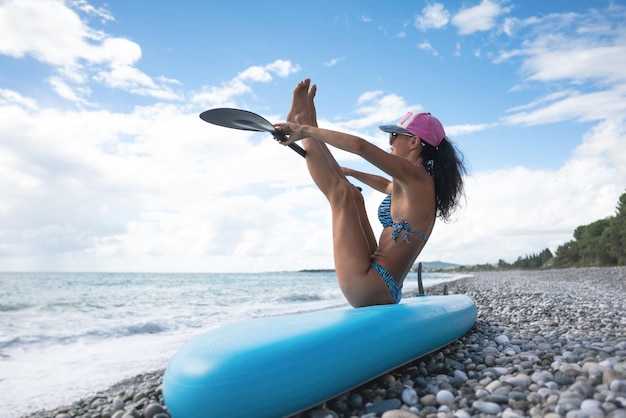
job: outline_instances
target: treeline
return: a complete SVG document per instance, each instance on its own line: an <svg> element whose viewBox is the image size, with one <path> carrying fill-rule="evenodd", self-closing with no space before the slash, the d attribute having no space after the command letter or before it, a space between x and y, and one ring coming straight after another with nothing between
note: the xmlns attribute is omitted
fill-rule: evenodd
<svg viewBox="0 0 626 418"><path fill-rule="evenodd" d="M499 260L497 264L481 264L470 266L460 266L455 269L457 271L486 271L507 270L530 269L534 269L547 268L553 265L554 256L550 250L546 248L546 249L537 254L526 255L525 257L519 257L514 263L509 263L502 259Z"/></svg>
<svg viewBox="0 0 626 418"><path fill-rule="evenodd" d="M526 255L524 258L520 257L513 263L508 263L501 259L498 263L498 269L538 269L548 265L550 261L555 257L550 250L546 248L538 254Z"/></svg>
<svg viewBox="0 0 626 418"><path fill-rule="evenodd" d="M626 265L626 193L620 196L615 216L596 221L588 225L580 226L574 231L574 240L568 242L557 248L554 263L555 267L611 266Z"/></svg>
<svg viewBox="0 0 626 418"><path fill-rule="evenodd" d="M462 266L454 269L458 271L465 271L469 270L480 271L514 269L529 269L579 267L589 267L594 266L598 267L626 265L626 193L620 196L615 215L607 218L596 221L588 225L579 226L574 232L574 239L558 247L554 256L548 248L539 253L520 257L512 264L500 259L497 265L489 264L470 266Z"/></svg>

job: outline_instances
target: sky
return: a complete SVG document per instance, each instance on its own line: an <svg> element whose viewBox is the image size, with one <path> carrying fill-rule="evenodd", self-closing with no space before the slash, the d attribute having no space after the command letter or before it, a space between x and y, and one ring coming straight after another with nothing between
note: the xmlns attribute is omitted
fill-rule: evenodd
<svg viewBox="0 0 626 418"><path fill-rule="evenodd" d="M572 241L575 228L615 214L618 198L626 189L626 2L610 0L469 0L461 2L344 0L251 2L114 0L0 0L0 271L225 272L262 272L333 267L330 206L308 176L304 159L266 134L233 130L207 124L197 117L202 111L222 106L251 110L274 122L284 121L296 82L308 77L318 86L317 111L321 127L350 132L388 150L387 137L377 126L396 122L408 111L429 111L441 120L451 141L461 152L468 170L462 204L448 223L439 221L418 260L471 264L509 261ZM376 233L382 232L375 213L383 195L364 186L367 209ZM380 174L373 166L351 154L332 150L341 165Z"/></svg>

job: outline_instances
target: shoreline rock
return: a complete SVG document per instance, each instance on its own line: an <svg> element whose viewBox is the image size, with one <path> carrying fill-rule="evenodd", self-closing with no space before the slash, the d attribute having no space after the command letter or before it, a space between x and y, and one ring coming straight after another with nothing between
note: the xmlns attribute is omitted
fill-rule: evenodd
<svg viewBox="0 0 626 418"><path fill-rule="evenodd" d="M441 294L446 284L450 293L465 293L477 301L478 319L473 329L460 339L443 348L296 416L299 417L381 417L386 418L499 416L508 418L523 417L593 417L626 418L626 267L533 271L478 272L472 277L428 288L428 294ZM92 396L80 400L69 406L33 413L23 418L120 418L124 417L169 418L161 393L162 371L155 371L130 378Z"/></svg>

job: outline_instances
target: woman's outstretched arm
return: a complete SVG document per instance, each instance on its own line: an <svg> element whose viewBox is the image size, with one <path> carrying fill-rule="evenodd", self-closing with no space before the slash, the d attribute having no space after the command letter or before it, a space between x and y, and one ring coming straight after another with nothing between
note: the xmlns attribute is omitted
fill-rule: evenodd
<svg viewBox="0 0 626 418"><path fill-rule="evenodd" d="M288 137L288 140L281 142L284 146L308 137L316 139L332 146L354 154L359 155L393 178L401 180L412 178L414 177L413 171L414 165L406 159L389 153L362 138L346 133L305 125L300 125L288 122L286 123L279 123L274 125L277 129Z"/></svg>
<svg viewBox="0 0 626 418"><path fill-rule="evenodd" d="M380 192L387 194L391 193L392 183L387 179L381 176L363 172L348 168L342 167L343 172L346 176L350 176L358 180L372 188Z"/></svg>

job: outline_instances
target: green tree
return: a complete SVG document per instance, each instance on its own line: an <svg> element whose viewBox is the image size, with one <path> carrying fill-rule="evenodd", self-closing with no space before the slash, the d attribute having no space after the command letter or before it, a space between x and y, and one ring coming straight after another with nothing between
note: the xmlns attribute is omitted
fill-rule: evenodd
<svg viewBox="0 0 626 418"><path fill-rule="evenodd" d="M554 257L550 249L546 248L540 254L540 260L541 266L544 266L550 260Z"/></svg>
<svg viewBox="0 0 626 418"><path fill-rule="evenodd" d="M616 265L626 265L626 193L620 197L616 211L616 214L611 225L604 231L602 239L608 253Z"/></svg>
<svg viewBox="0 0 626 418"><path fill-rule="evenodd" d="M580 260L579 246L576 241L570 241L558 247L556 251L555 263L555 267L570 267L578 265Z"/></svg>
<svg viewBox="0 0 626 418"><path fill-rule="evenodd" d="M600 266L604 264L600 261L603 258L607 259L608 253L606 249L606 245L602 245L601 238L605 230L610 226L612 220L610 217L605 219L599 220L585 226L580 226L574 231L574 236L579 245L580 260L579 262L581 266Z"/></svg>
<svg viewBox="0 0 626 418"><path fill-rule="evenodd" d="M574 232L574 240L566 243L558 247L553 262L554 267L589 266L599 266L626 265L626 192L620 196L616 210L616 215L593 222L588 225L579 226Z"/></svg>

